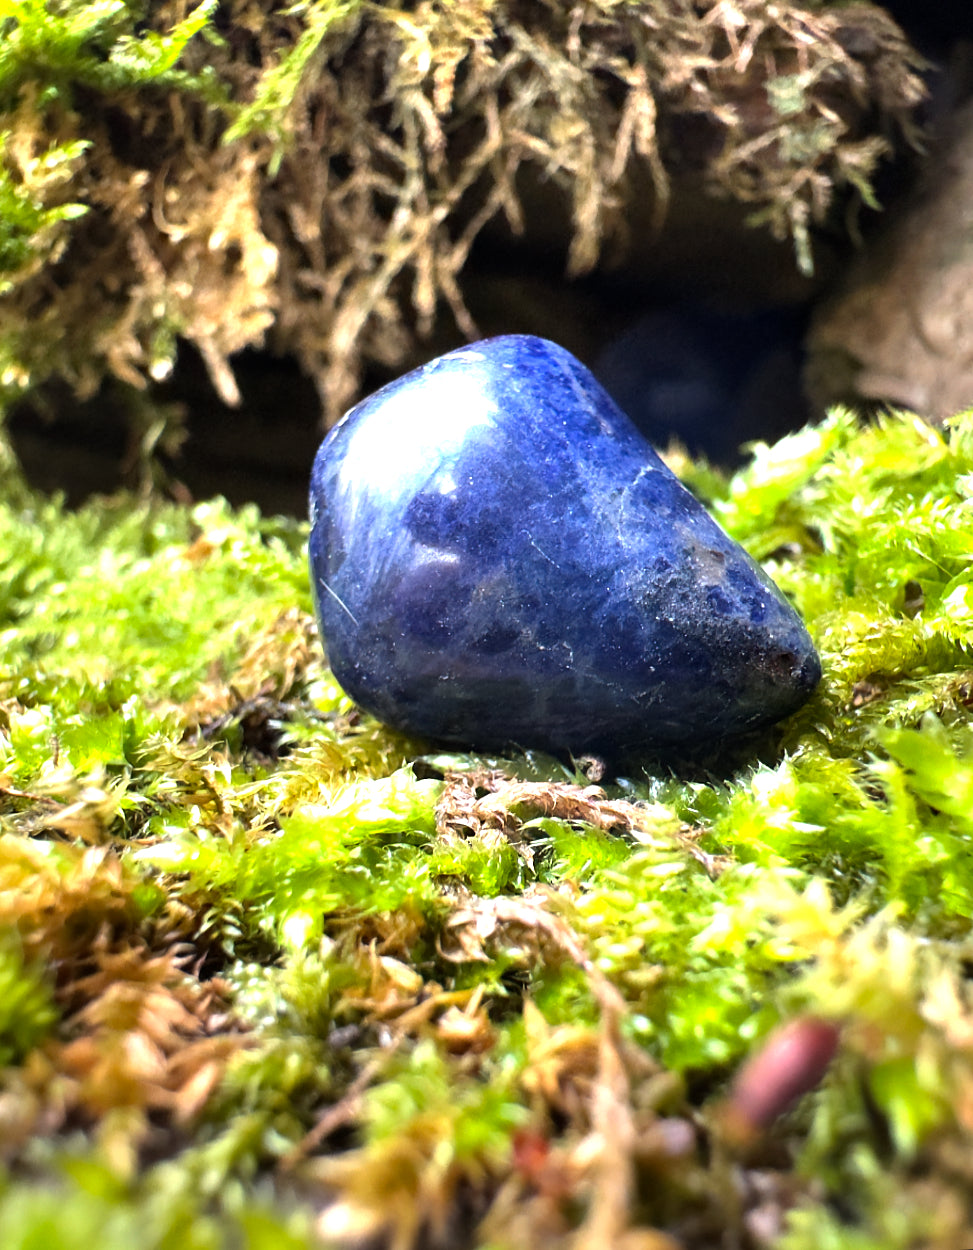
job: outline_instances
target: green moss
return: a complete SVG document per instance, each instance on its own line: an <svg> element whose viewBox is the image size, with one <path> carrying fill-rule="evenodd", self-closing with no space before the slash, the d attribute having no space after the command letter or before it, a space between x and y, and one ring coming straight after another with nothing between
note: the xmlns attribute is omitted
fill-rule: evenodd
<svg viewBox="0 0 973 1250"><path fill-rule="evenodd" d="M34 1159L35 1179L6 1183L0 1209L23 1239L40 1227L58 1245L96 1217L121 1238L167 1194L158 1244L217 1245L253 1226L302 1239L306 1225L252 1206L263 1176L278 1176L279 1203L328 1193L355 1227L408 1240L469 1208L506 1212L491 1239L538 1240L538 1186L568 1232L603 1216L602 1165L636 1178L626 1217L635 1228L690 1218L706 1192L722 1204L719 1151L689 1149L674 1177L648 1143L631 1150L623 1141L653 1142L657 1115L717 1127L728 1078L781 1021L808 1015L841 1024L841 1051L823 1086L769 1132L798 1205L781 1244L906 1245L925 1236L964 1245L973 1097L973 1005L966 974L973 900L972 627L966 605L973 534L973 416L940 433L901 416L864 428L841 412L820 426L765 448L729 483L696 471L719 516L769 567L806 616L825 663L822 689L788 722L689 775L649 764L614 782L607 802L558 761L433 755L357 714L331 679L309 631L302 528L214 502L188 509L120 500L72 513L22 492L1 507L0 891L5 925L20 935L0 959L7 1013L0 1025L11 1158ZM57 1158L63 1135L52 1115L63 1104L88 1130L76 1157L97 1176L103 1150L128 1162L119 1188L94 1192ZM38 1196L60 1189L77 1219L62 1226ZM146 1107L164 1163L137 1166L149 1123ZM504 808L496 769L518 778ZM152 1073L132 1064L144 1052L157 1055ZM887 1178L904 1197L893 1218Z"/></svg>
<svg viewBox="0 0 973 1250"><path fill-rule="evenodd" d="M55 239L57 223L76 219L88 211L87 206L78 202L50 205L42 204L23 184L16 182L0 164L0 275L23 269L44 246L44 239ZM49 147L36 159L49 181L55 181L59 173L68 176L71 166L79 161L88 145L82 140ZM0 279L0 297L9 289L9 284ZM5 146L11 137L0 133L0 146Z"/></svg>
<svg viewBox="0 0 973 1250"><path fill-rule="evenodd" d="M134 1245L147 1250L308 1250L313 1244L306 1217L288 1217L272 1212L269 1204L249 1200L232 1213L209 1214L192 1193L172 1191L165 1168L155 1168L143 1182L135 1186L122 1182L106 1162L96 1163L69 1158L62 1159L56 1184L27 1183L0 1185L0 1216L6 1244L13 1250L34 1250L42 1246L54 1250L75 1250L81 1246L97 1244L105 1250L130 1250Z"/></svg>
<svg viewBox="0 0 973 1250"><path fill-rule="evenodd" d="M405 770L389 778L357 782L340 789L329 804L302 805L281 819L279 831L259 831L256 837L239 827L220 837L184 812L185 832L175 839L156 842L137 853L140 861L184 876L186 892L195 900L230 900L249 914L256 927L293 950L305 950L320 940L324 915L337 909L384 913L435 908L438 898L426 847L433 830L433 807L437 783L418 782ZM150 822L150 831L171 834L178 829L167 812Z"/></svg>
<svg viewBox="0 0 973 1250"><path fill-rule="evenodd" d="M38 500L21 512L0 512L0 649L0 683L8 696L23 697L32 707L52 698L50 731L58 731L64 714L75 718L88 702L99 710L118 709L134 694L151 701L186 698L213 665L233 663L275 611L310 605L298 525L282 520L263 521L252 511L234 515L223 502L201 504L191 511L151 506L96 503L72 514L56 503Z"/></svg>
<svg viewBox="0 0 973 1250"><path fill-rule="evenodd" d="M295 100L306 82L315 59L319 58L326 37L362 7L362 0L304 0L289 7L289 14L302 16L304 28L291 49L284 54L277 63L264 70L253 100L239 108L224 138L224 142L231 143L257 131L269 135L276 141L270 168L271 176L276 176L287 145L293 142L296 127L292 114Z"/></svg>
<svg viewBox="0 0 973 1250"><path fill-rule="evenodd" d="M12 942L6 941L0 947L0 1068L7 1067L19 1062L50 1033L57 1018L50 986L42 971L36 967L26 966L22 956Z"/></svg>
<svg viewBox="0 0 973 1250"><path fill-rule="evenodd" d="M621 839L599 831L548 818L542 818L528 823L524 832L530 832L536 847L545 857L541 865L541 878L554 882L566 880L587 884L597 878L600 870L619 867L629 858L630 850Z"/></svg>
<svg viewBox="0 0 973 1250"><path fill-rule="evenodd" d="M145 6L118 0L101 0L93 5L72 0L54 6L42 0L8 0L0 8L0 101L10 102L28 85L42 83L49 102L64 95L69 103L76 88L85 87L117 94L152 82L164 88L201 87L209 76L194 76L175 68L189 41L207 26L216 8L216 0L205 0L183 19L162 33L144 29Z"/></svg>
<svg viewBox="0 0 973 1250"><path fill-rule="evenodd" d="M518 1100L513 1082L518 1060L505 1046L506 1058L488 1080L464 1081L458 1079L434 1044L423 1042L389 1072L390 1079L374 1090L366 1100L364 1111L366 1144L375 1150L388 1143L397 1151L411 1134L427 1141L440 1157L436 1165L448 1168L454 1166L495 1167L505 1162L509 1146L510 1130L526 1121L525 1109Z"/></svg>
<svg viewBox="0 0 973 1250"><path fill-rule="evenodd" d="M86 154L97 143L78 133L74 122L79 93L102 93L117 100L141 88L188 91L215 104L226 97L211 66L192 73L178 66L188 43L209 25L217 0L206 0L184 18L163 31L146 30L144 6L115 0L87 3L48 4L42 0L12 0L0 6L0 266L0 298L14 294L16 286L41 267L61 261L71 235L70 224L92 211L83 185ZM26 336L9 335L0 348L0 399L16 397L28 383Z"/></svg>

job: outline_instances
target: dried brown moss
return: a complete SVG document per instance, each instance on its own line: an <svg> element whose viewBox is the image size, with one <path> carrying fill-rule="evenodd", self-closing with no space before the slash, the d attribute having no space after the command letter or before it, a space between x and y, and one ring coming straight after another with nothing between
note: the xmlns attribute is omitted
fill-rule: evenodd
<svg viewBox="0 0 973 1250"><path fill-rule="evenodd" d="M407 10L323 1L284 9L252 0L219 12L217 42L196 34L180 60L182 77L60 82L52 94L50 66L29 64L0 90L6 180L52 216L36 227L31 257L8 274L0 306L0 373L13 392L57 374L86 395L109 373L137 386L170 370L179 335L197 346L223 399L238 398L230 358L239 348L264 342L295 356L317 383L325 411L334 417L356 391L364 361L400 367L445 311L464 335L477 333L463 298L462 271L483 226L500 218L516 234L553 200L564 207L563 255L572 275L624 258L633 222L663 219L672 170L698 178L706 193L744 203L774 234L792 236L801 268L811 266L809 231L849 186L867 200L874 168L902 132L911 137L913 111L922 94L918 59L888 16L874 4L772 4L767 0L654 0L650 3L422 2ZM151 26L165 32L187 17L189 6L178 0L152 8ZM57 213L73 203L88 207L82 216ZM44 153L69 153L53 168Z"/></svg>

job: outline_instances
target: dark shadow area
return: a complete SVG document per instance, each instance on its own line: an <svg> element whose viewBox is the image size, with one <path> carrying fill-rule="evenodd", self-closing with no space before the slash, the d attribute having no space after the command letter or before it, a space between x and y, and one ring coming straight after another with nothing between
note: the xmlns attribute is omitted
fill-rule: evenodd
<svg viewBox="0 0 973 1250"><path fill-rule="evenodd" d="M76 506L92 494L139 488L152 476L177 498L194 500L222 494L235 506L254 501L264 512L305 516L310 465L323 433L316 390L292 360L257 351L241 352L232 362L243 400L238 409L223 404L215 393L201 358L188 344L182 342L172 377L141 392L115 381L106 382L90 400L78 401L63 384L48 385L12 411L8 422L13 444L30 484L47 492L63 491L69 505Z"/></svg>

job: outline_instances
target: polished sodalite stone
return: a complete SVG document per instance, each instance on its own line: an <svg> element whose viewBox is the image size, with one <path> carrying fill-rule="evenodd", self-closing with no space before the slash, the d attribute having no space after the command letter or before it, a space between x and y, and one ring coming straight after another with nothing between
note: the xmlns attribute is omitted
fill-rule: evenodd
<svg viewBox="0 0 973 1250"><path fill-rule="evenodd" d="M351 698L389 724L433 739L484 749L518 746L616 755L632 748L703 744L782 718L802 704L820 679L820 662L800 618L763 571L684 488L584 366L560 346L531 336L504 336L454 351L391 383L353 408L325 438L314 463L310 495L310 570L319 622L333 673Z"/></svg>

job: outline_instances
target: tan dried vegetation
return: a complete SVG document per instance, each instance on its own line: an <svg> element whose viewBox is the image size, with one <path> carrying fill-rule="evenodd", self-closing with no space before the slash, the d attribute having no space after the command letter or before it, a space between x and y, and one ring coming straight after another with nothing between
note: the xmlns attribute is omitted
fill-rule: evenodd
<svg viewBox="0 0 973 1250"><path fill-rule="evenodd" d="M462 271L478 233L500 217L516 235L552 194L563 207L567 272L577 275L624 258L633 221L663 220L673 158L711 194L744 204L778 236L792 235L802 268L812 265L808 228L826 217L836 191L851 185L867 200L873 169L900 133L915 139L911 115L923 93L918 59L884 11L870 3L795 6L748 0L558 3L421 3L409 8L325 3L284 10L252 1L231 6L218 20L219 44L195 35L182 58L188 71L213 67L226 95L222 106L189 90L90 91L44 104L29 83L20 91L3 160L40 204L87 204L88 214L50 227L0 303L0 330L11 379L25 387L57 374L88 395L107 372L137 386L168 374L179 335L197 347L223 401L239 399L230 357L242 347L262 343L295 356L317 385L330 420L355 396L364 362L401 368L446 310L462 334L477 333L462 296ZM290 54L309 47L298 89L259 94ZM82 139L89 146L72 161L45 172L44 151ZM190 6L178 0L152 8L159 30L185 17ZM694 148L671 129L682 118L703 129Z"/></svg>

